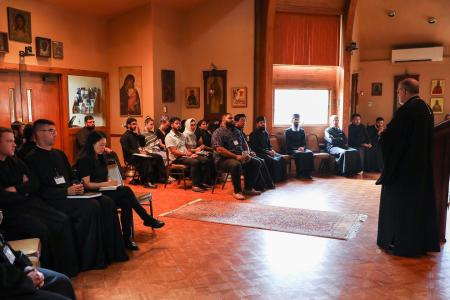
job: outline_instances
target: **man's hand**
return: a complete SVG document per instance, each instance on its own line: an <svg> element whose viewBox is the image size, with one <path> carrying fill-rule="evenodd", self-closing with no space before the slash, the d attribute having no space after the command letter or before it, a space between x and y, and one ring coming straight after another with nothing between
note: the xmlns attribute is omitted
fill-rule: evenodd
<svg viewBox="0 0 450 300"><path fill-rule="evenodd" d="M5 191L10 192L17 192L16 188L13 186L11 186L6 188L5 187Z"/></svg>
<svg viewBox="0 0 450 300"><path fill-rule="evenodd" d="M191 154L190 157L193 158L197 158L198 156L198 154Z"/></svg>
<svg viewBox="0 0 450 300"><path fill-rule="evenodd" d="M251 158L252 157L256 157L256 153L252 151L250 153Z"/></svg>
<svg viewBox="0 0 450 300"><path fill-rule="evenodd" d="M75 184L77 185L73 185L69 187L68 187L67 191L68 195L72 195L70 196L76 195L80 195L84 193L84 188L82 184Z"/></svg>
<svg viewBox="0 0 450 300"><path fill-rule="evenodd" d="M276 153L274 150L269 150L268 153L271 157L274 157Z"/></svg>
<svg viewBox="0 0 450 300"><path fill-rule="evenodd" d="M106 186L117 186L118 185L118 181L116 180L109 180L107 183L109 184Z"/></svg>
<svg viewBox="0 0 450 300"><path fill-rule="evenodd" d="M185 155L188 156L192 156L193 154L191 151L187 150L186 149Z"/></svg>
<svg viewBox="0 0 450 300"><path fill-rule="evenodd" d="M42 287L44 284L44 276L42 273L35 269L34 269L28 273L27 274L27 275L32 281L35 287L38 288Z"/></svg>
<svg viewBox="0 0 450 300"><path fill-rule="evenodd" d="M25 183L29 181L29 177L25 174L23 176L23 183Z"/></svg>
<svg viewBox="0 0 450 300"><path fill-rule="evenodd" d="M373 146L370 144L363 143L362 146L366 148L370 148Z"/></svg>
<svg viewBox="0 0 450 300"><path fill-rule="evenodd" d="M243 160L243 156L241 155L236 155L236 160L241 161Z"/></svg>
<svg viewBox="0 0 450 300"><path fill-rule="evenodd" d="M303 147L299 147L297 150L300 152L304 152L305 148Z"/></svg>

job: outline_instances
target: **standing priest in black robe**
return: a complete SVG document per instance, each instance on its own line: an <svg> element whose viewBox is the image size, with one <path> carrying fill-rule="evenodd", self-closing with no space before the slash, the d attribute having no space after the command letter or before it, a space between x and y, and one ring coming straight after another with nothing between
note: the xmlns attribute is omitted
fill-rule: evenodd
<svg viewBox="0 0 450 300"><path fill-rule="evenodd" d="M314 156L311 150L306 149L306 136L304 130L300 126L300 114L293 114L292 121L292 126L285 131L285 136L286 150L288 154L293 156L295 160L296 166L296 174L297 178L312 179L311 173L314 169Z"/></svg>
<svg viewBox="0 0 450 300"><path fill-rule="evenodd" d="M369 137L370 143L373 146L367 150L366 157L366 167L367 171L372 172L381 172L383 166L383 162L381 148L379 144L379 140L382 133L384 129L384 119L381 117L377 117L375 125L369 126L367 128L367 132Z"/></svg>
<svg viewBox="0 0 450 300"><path fill-rule="evenodd" d="M429 106L419 97L419 84L417 80L409 78L400 82L397 90L398 100L401 105L393 119L382 134L380 140L383 154L384 166L383 171L377 183L382 185L380 204L377 245L395 255L411 257L425 255L428 251L439 252L438 224L436 214L432 160L432 146L434 119L433 113Z"/></svg>
<svg viewBox="0 0 450 300"><path fill-rule="evenodd" d="M33 129L36 139L37 146L35 150L26 156L25 160L32 173L38 178L40 185L40 195L53 207L69 216L72 222L81 271L92 269L104 268L109 262L128 260L125 250L117 214L117 209L112 199L105 197L90 198L86 199L67 197L82 195L84 191L83 184L76 184L76 180L66 156L62 151L53 148L57 134L54 123L50 120L40 119L35 121Z"/></svg>
<svg viewBox="0 0 450 300"><path fill-rule="evenodd" d="M75 249L70 219L64 214L56 210L33 194L40 188L37 181L22 161L14 157L15 142L13 133L11 129L0 127L0 208L3 212L4 219L0 229L9 240L31 238L39 238L41 242L41 265L63 273L69 276L75 276L78 272L78 261Z"/></svg>
<svg viewBox="0 0 450 300"><path fill-rule="evenodd" d="M366 166L366 158L368 151L372 148L367 131L365 127L361 122L361 115L357 113L354 113L351 118L351 123L348 128L348 132L349 136L348 139L348 143L349 147L356 149L359 151L361 166L364 171L368 170Z"/></svg>
<svg viewBox="0 0 450 300"><path fill-rule="evenodd" d="M342 129L339 128L339 119L337 115L330 115L330 126L325 131L324 140L325 138L327 152L334 156L336 160L339 175L352 176L360 172L361 172L362 168L359 153L355 148L348 147L348 141L346 136Z"/></svg>
<svg viewBox="0 0 450 300"><path fill-rule="evenodd" d="M274 151L271 144L268 132L266 130L266 121L265 117L261 116L256 118L256 129L250 134L249 143L251 147L258 157L262 158L265 162L274 181L274 182L278 182L283 181L287 179L287 174L286 163L282 156Z"/></svg>

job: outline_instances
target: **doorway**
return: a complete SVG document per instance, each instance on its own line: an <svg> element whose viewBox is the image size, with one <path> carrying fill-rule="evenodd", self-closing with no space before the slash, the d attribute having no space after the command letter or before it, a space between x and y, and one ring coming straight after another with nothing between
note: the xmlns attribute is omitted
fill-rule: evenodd
<svg viewBox="0 0 450 300"><path fill-rule="evenodd" d="M62 149L62 131L61 123L62 117L60 101L60 85L61 75L26 72L10 71L0 71L0 126L9 128L12 122L16 121L20 121L26 124L41 118L49 119L55 122L55 126L58 133L55 145L55 148Z"/></svg>

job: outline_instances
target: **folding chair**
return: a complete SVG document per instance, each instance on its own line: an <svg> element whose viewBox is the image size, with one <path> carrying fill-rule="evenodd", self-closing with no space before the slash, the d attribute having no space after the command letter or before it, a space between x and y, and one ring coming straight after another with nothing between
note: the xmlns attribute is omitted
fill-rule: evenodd
<svg viewBox="0 0 450 300"><path fill-rule="evenodd" d="M169 156L169 151L166 147L166 153L167 157L166 164L165 169L166 167L166 180L164 186L166 188L168 182L169 176L175 175L174 176L178 178L178 183L179 185L182 178L183 182L185 191L187 188L186 181L186 177L185 173L188 168L187 166L180 164L175 164L170 161Z"/></svg>

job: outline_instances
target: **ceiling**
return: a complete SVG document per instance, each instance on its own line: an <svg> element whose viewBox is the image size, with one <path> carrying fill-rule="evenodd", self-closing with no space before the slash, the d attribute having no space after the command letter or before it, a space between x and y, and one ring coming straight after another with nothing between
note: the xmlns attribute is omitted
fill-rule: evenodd
<svg viewBox="0 0 450 300"><path fill-rule="evenodd" d="M113 17L124 13L138 7L152 2L177 9L189 9L207 0L41 0L73 11L80 12L107 17Z"/></svg>
<svg viewBox="0 0 450 300"><path fill-rule="evenodd" d="M391 0L387 1L371 0L358 1L357 14L359 25L359 48L361 60L371 60L390 59L392 49L410 47L423 46L444 45L444 55L450 56L450 0ZM396 11L396 15L393 19L387 16L387 11L392 9ZM427 19L432 16L436 17L438 21L434 24L428 24Z"/></svg>

